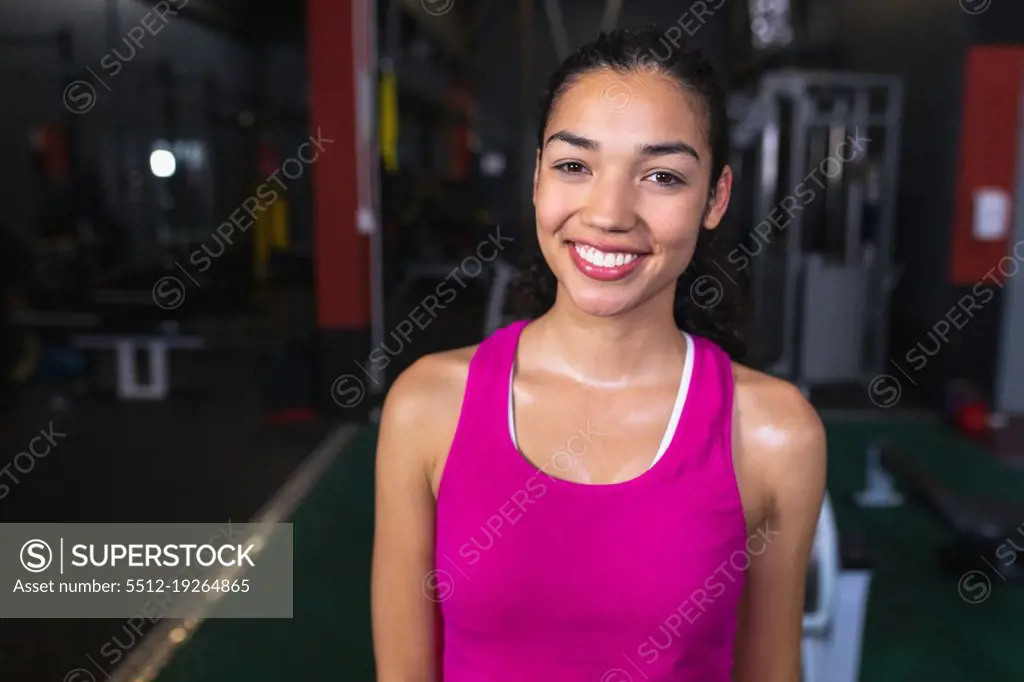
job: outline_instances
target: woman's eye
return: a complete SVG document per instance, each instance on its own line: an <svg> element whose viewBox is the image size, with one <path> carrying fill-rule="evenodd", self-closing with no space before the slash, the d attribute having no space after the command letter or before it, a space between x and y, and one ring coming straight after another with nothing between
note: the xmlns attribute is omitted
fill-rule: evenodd
<svg viewBox="0 0 1024 682"><path fill-rule="evenodd" d="M649 178L653 179L656 184L667 186L673 186L683 184L682 180L674 174L662 171L661 171L650 174Z"/></svg>
<svg viewBox="0 0 1024 682"><path fill-rule="evenodd" d="M586 170L582 163L577 162L573 162L566 162L556 165L555 168L563 172L570 174L578 174L583 172Z"/></svg>

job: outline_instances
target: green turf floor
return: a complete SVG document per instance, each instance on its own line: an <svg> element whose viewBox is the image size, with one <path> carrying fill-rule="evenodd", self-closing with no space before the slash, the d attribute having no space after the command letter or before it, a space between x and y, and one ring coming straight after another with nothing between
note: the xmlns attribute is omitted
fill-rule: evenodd
<svg viewBox="0 0 1024 682"><path fill-rule="evenodd" d="M377 436L371 428L357 434L292 517L294 540L294 606L292 619L264 620L206 620L158 678L160 682L298 682L302 680L336 680L340 682L370 682L374 681L372 647L369 624L369 589L373 515L373 452Z"/></svg>
<svg viewBox="0 0 1024 682"><path fill-rule="evenodd" d="M830 457L829 486L841 532L861 536L875 567L864 642L861 682L982 682L1024 679L1024 588L993 581L990 598L972 605L959 597L957 576L941 572L935 552L949 537L929 515L913 507L866 511L853 506L849 496L863 484L864 452L869 444L880 437L916 454L931 472L966 493L1024 501L1024 476L999 469L983 452L935 426L843 423L828 426ZM373 682L368 589L372 529L373 451L376 433L367 428L357 436L294 515L294 618L290 620L207 620L161 674L159 682L290 682L301 679L330 679L345 682Z"/></svg>
<svg viewBox="0 0 1024 682"><path fill-rule="evenodd" d="M914 457L923 468L959 493L991 499L1015 500L1024 505L1024 474L1003 470L982 449L958 438L943 427L914 424L837 424L829 426L829 488L841 533L852 533L864 540L875 570L866 623L861 682L974 682L1024 679L1024 587L1003 583L993 575L990 597L977 604L968 603L960 597L958 575L943 573L936 553L951 537L929 514L914 506L867 511L852 504L851 494L863 485L864 452L872 441L882 438Z"/></svg>

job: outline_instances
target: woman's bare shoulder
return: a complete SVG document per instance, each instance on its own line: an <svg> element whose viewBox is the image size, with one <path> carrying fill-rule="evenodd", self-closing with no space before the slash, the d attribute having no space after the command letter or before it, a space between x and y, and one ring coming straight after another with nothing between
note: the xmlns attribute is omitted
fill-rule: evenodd
<svg viewBox="0 0 1024 682"><path fill-rule="evenodd" d="M746 430L758 430L768 427L795 439L808 438L812 440L821 435L822 429L817 413L800 390L793 384L778 378L733 362L733 373L735 384L736 407L741 420L740 427Z"/></svg>
<svg viewBox="0 0 1024 682"><path fill-rule="evenodd" d="M394 414L433 412L435 417L440 408L449 407L453 401L461 403L470 364L478 346L470 346L441 352L428 354L418 359L397 377L386 396L385 409L390 405Z"/></svg>
<svg viewBox="0 0 1024 682"><path fill-rule="evenodd" d="M445 451L453 438L461 410L470 364L478 346L469 346L426 355L418 359L396 378L386 396L381 417L380 436L382 441L405 443L404 452L416 451L432 459Z"/></svg>
<svg viewBox="0 0 1024 682"><path fill-rule="evenodd" d="M767 491L772 497L787 496L807 497L816 505L823 490L826 461L826 443L824 427L816 411L797 387L783 380L734 363L735 395L733 428L734 442L741 444L737 453L768 487Z"/></svg>

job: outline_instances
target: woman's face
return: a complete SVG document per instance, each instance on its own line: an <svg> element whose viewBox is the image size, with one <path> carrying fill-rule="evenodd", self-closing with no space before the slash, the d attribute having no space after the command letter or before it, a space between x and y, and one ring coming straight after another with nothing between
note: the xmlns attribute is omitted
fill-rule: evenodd
<svg viewBox="0 0 1024 682"><path fill-rule="evenodd" d="M732 177L727 168L718 181L714 198L709 205L710 157L701 104L672 80L658 73L623 74L608 70L585 74L560 97L549 116L535 170L534 201L540 247L562 290L580 310L600 317L625 313L658 296L674 297L675 282L691 261L700 229L717 227L728 204Z"/></svg>

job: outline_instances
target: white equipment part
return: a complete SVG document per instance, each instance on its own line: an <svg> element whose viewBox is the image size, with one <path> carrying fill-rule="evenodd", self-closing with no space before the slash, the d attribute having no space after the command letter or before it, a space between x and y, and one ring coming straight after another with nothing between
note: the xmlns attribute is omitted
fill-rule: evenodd
<svg viewBox="0 0 1024 682"><path fill-rule="evenodd" d="M822 507L812 551L812 569L817 575L817 598L814 610L805 614L801 647L802 655L802 678L804 682L857 682L859 675L863 629L871 577L870 570L843 570L840 559L838 534L831 502L826 494Z"/></svg>
<svg viewBox="0 0 1024 682"><path fill-rule="evenodd" d="M904 500L896 487L893 477L883 468L881 460L881 446L876 443L869 447L866 457L865 488L857 493L855 498L858 506L865 508L888 508L900 506Z"/></svg>
<svg viewBox="0 0 1024 682"><path fill-rule="evenodd" d="M107 334L88 335L75 335L72 339L72 346L79 349L115 350L117 362L117 395L120 400L127 401L149 400L160 401L166 398L170 390L169 351L175 349L203 349L204 340L199 336L173 334L129 335ZM141 380L138 375L136 359L140 351L146 354L149 371L149 379Z"/></svg>

